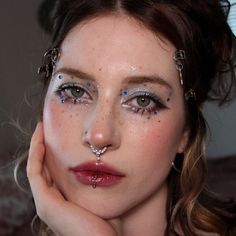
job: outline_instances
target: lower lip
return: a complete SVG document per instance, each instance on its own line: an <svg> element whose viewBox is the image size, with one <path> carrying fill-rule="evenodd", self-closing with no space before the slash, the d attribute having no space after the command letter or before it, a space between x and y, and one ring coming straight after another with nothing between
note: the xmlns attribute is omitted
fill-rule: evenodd
<svg viewBox="0 0 236 236"><path fill-rule="evenodd" d="M106 187L115 185L119 183L121 181L122 177L122 176L108 174L104 172L83 171L78 171L80 172L74 172L76 176L78 181L86 185L91 185L91 186L95 185L98 186L102 186Z"/></svg>

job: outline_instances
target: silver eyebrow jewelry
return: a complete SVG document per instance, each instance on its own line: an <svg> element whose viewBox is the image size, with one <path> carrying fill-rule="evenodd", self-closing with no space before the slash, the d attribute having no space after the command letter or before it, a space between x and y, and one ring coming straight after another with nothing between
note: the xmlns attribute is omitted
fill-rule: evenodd
<svg viewBox="0 0 236 236"><path fill-rule="evenodd" d="M94 146L90 144L91 151L96 155L97 162L99 162L101 159L101 155L102 155L106 152L108 147L106 146L105 145L102 149L98 149L94 148Z"/></svg>

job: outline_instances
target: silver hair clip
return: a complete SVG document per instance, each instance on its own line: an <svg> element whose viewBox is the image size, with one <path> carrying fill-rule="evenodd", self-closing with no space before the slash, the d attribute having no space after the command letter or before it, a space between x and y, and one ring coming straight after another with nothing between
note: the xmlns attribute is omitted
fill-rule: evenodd
<svg viewBox="0 0 236 236"><path fill-rule="evenodd" d="M183 74L182 72L184 67L183 62L186 58L186 55L184 50L176 50L173 57L174 60L176 65L176 68L179 72L180 79L180 83L183 87L184 82L183 81ZM185 99L187 102L190 98L194 98L192 99L196 100L196 94L194 90L193 89L189 89L185 94Z"/></svg>
<svg viewBox="0 0 236 236"><path fill-rule="evenodd" d="M190 98L194 98L192 99L196 100L196 94L194 90L192 89L191 89L185 93L185 99L187 102Z"/></svg>
<svg viewBox="0 0 236 236"><path fill-rule="evenodd" d="M183 50L176 50L174 54L173 58L175 62L177 70L179 71L180 79L180 83L183 87L183 76L182 72L183 68L183 62L181 61L185 60L186 56L185 58L185 51Z"/></svg>
<svg viewBox="0 0 236 236"><path fill-rule="evenodd" d="M46 73L44 77L47 79L51 76L55 67L56 63L58 60L60 56L60 53L58 48L54 48L52 49L48 49L50 50L46 51L44 55L43 66L39 67L38 70L38 74Z"/></svg>

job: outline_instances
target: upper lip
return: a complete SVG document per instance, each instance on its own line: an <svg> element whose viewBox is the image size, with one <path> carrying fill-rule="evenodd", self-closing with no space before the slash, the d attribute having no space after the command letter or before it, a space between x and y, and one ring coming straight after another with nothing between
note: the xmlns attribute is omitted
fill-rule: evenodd
<svg viewBox="0 0 236 236"><path fill-rule="evenodd" d="M75 172L80 172L87 171L103 173L110 175L119 176L124 177L125 175L119 171L112 167L108 165L103 162L97 162L94 161L90 162L86 162L74 167L68 168L72 171Z"/></svg>

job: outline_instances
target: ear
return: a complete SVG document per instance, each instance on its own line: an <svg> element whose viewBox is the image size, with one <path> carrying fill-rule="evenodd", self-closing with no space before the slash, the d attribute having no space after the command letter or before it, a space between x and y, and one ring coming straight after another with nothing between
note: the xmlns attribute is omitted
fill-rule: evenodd
<svg viewBox="0 0 236 236"><path fill-rule="evenodd" d="M189 135L190 131L188 126L186 126L183 131L182 135L181 140L178 147L178 152L179 154L184 152L187 146L189 138Z"/></svg>

